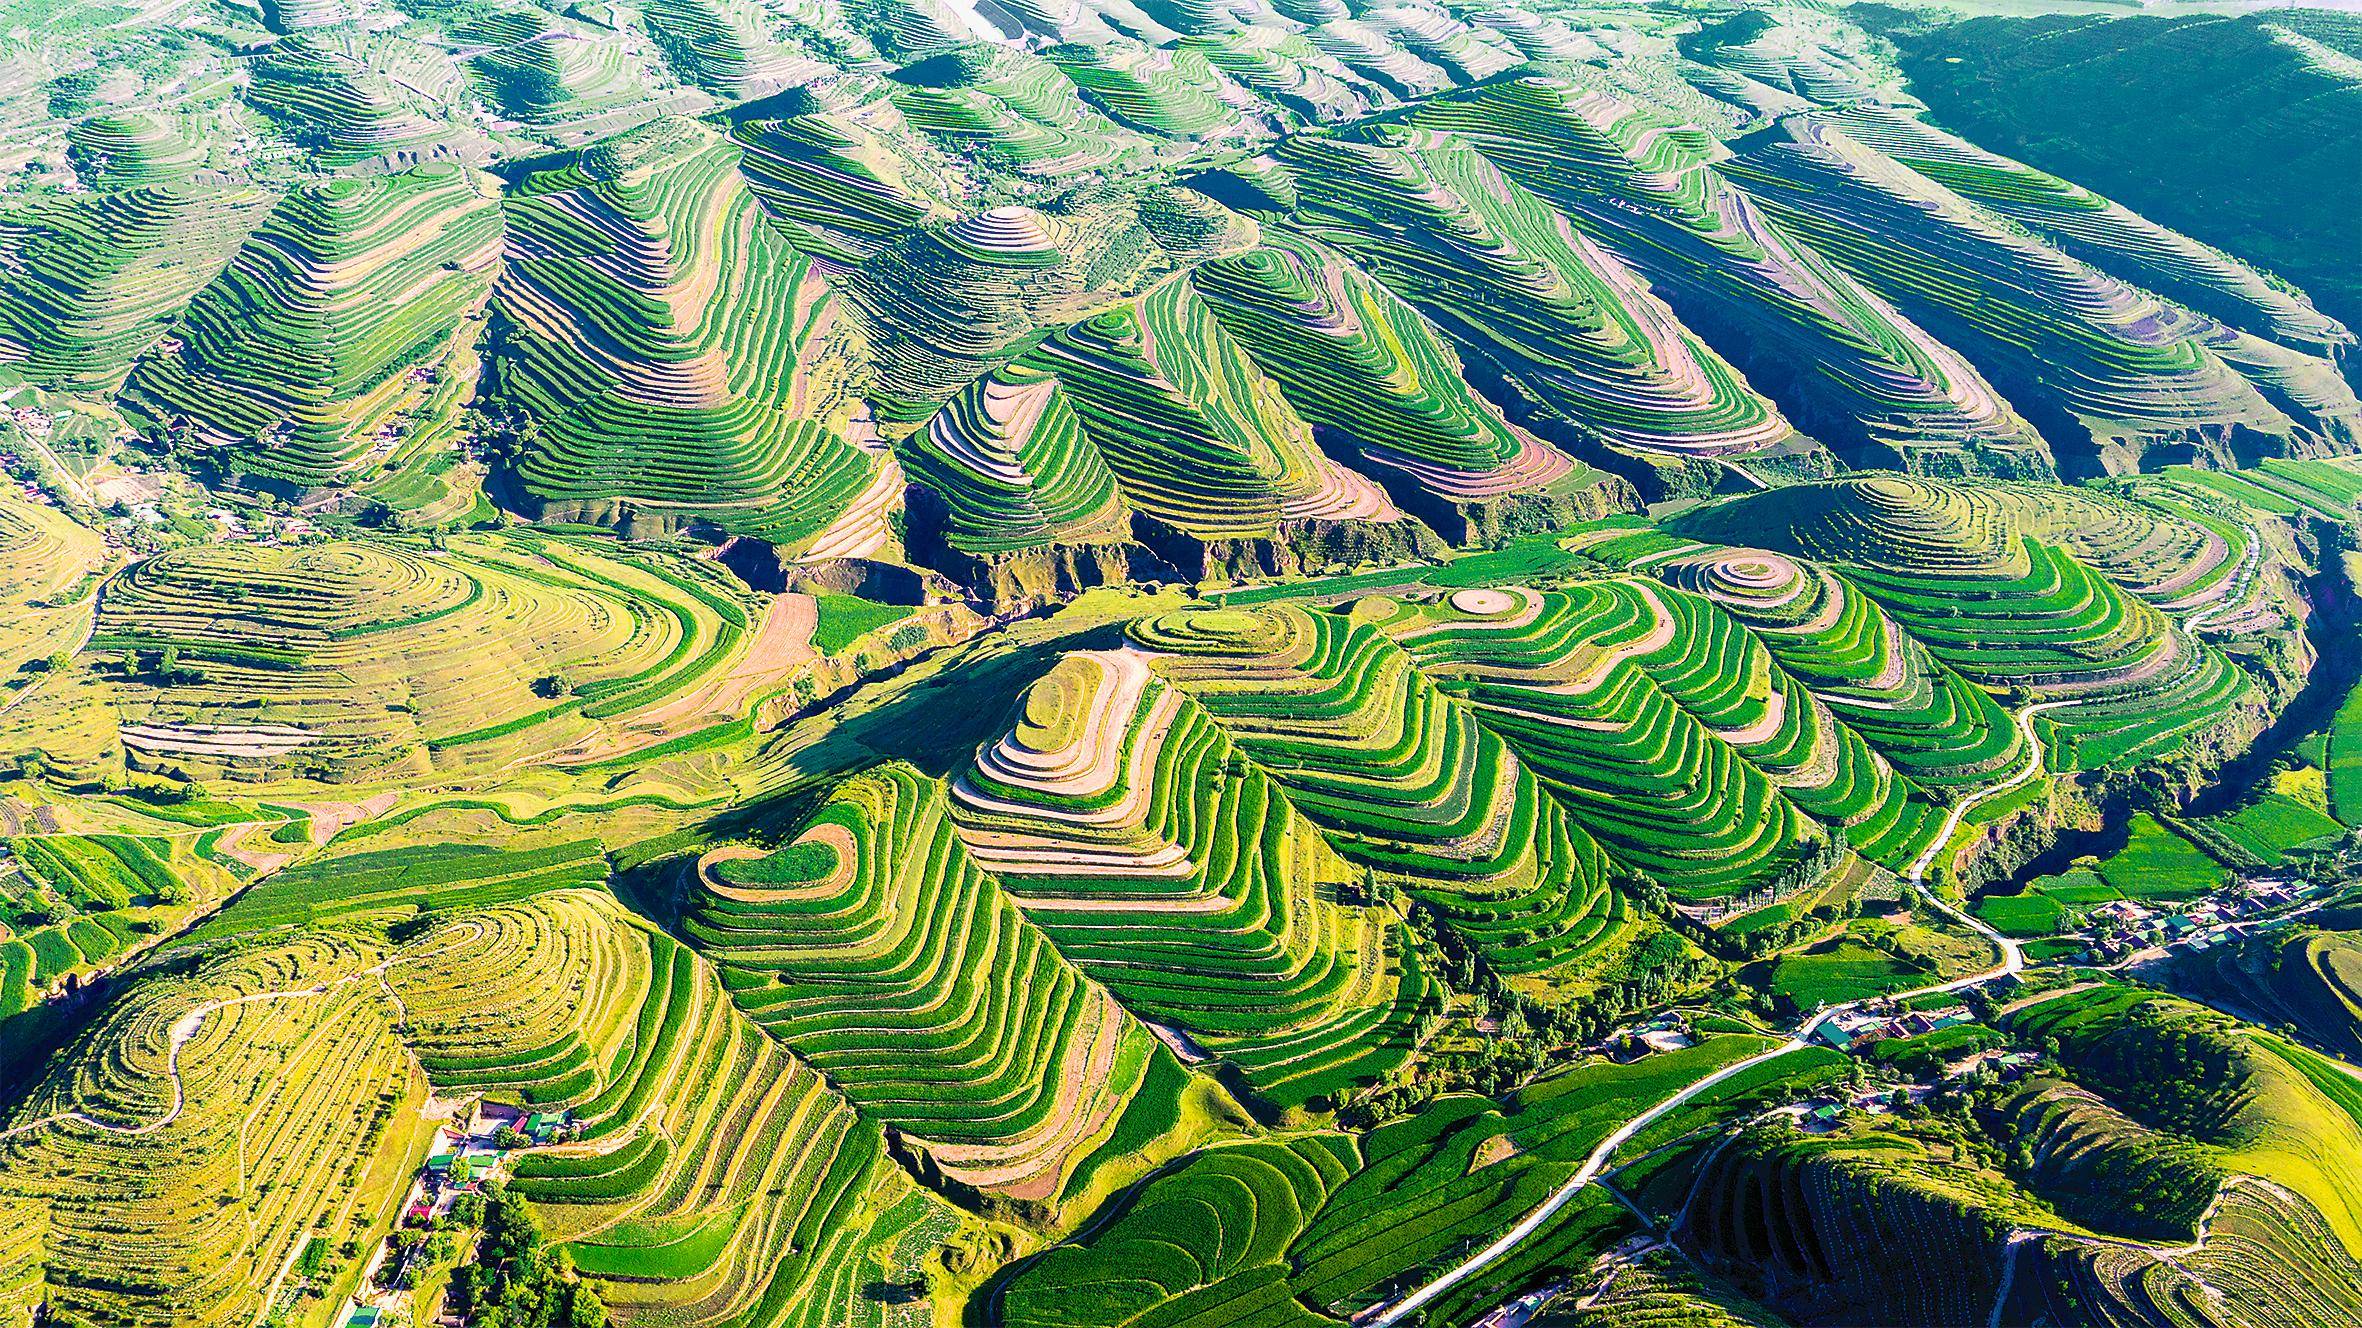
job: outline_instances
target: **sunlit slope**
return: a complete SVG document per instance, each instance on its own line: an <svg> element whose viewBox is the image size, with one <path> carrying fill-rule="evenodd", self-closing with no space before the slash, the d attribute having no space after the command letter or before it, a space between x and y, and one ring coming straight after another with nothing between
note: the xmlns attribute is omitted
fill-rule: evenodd
<svg viewBox="0 0 2362 1328"><path fill-rule="evenodd" d="M770 856L710 860L685 930L718 963L741 1010L812 1063L857 1104L900 1132L903 1143L945 1180L1019 1199L1051 1199L1083 1156L1114 1126L1160 1052L1154 1039L1101 987L1071 966L954 837L939 785L907 766L876 768L842 785L794 842Z"/></svg>
<svg viewBox="0 0 2362 1328"><path fill-rule="evenodd" d="M1459 356L1413 308L1334 250L1304 238L1274 233L1256 250L1203 263L1191 272L1190 283L1213 307L1217 320L1250 351L1331 452L1350 456L1390 486L1397 502L1432 513L1430 522L1461 538L1529 520L1582 514L1572 492L1599 483L1597 476L1529 432L1507 423L1496 408L1469 388Z"/></svg>
<svg viewBox="0 0 2362 1328"><path fill-rule="evenodd" d="M1723 542L1749 542L1832 562L1946 664L1982 685L2017 689L2031 699L2074 702L2047 718L2074 738L2060 756L2073 765L2097 766L2157 753L2256 705L2255 690L2234 664L2155 607L2124 591L2061 545L2034 537L2009 507L1978 488L1885 476L1799 486L1706 508L1677 524L1683 533Z"/></svg>
<svg viewBox="0 0 2362 1328"><path fill-rule="evenodd" d="M1385 628L1431 679L1468 703L1558 795L1573 818L1620 861L1652 876L1678 897L1700 901L1767 888L1796 866L1817 831L1795 802L1737 747L1676 697L1638 660L1675 646L1681 629L1667 590L1638 582L1587 582L1550 592L1518 588L1457 591L1443 603L1389 620Z"/></svg>
<svg viewBox="0 0 2362 1328"><path fill-rule="evenodd" d="M947 403L904 446L907 470L943 504L943 538L954 548L970 553L989 554L1057 544L1109 544L1129 538L1128 511L1104 456L1083 429L1061 380L1032 364L1015 364L977 380Z"/></svg>
<svg viewBox="0 0 2362 1328"><path fill-rule="evenodd" d="M1242 1070L1257 1092L1277 1103L1301 1102L1380 1075L1407 1055L1426 983L1405 931L1392 913L1337 900L1356 875L1276 784L1229 740L1199 705L1157 677L1143 653L1126 650L1071 653L1026 692L1015 728L985 749L952 786L954 818L973 859L998 877L1066 956L1145 1018L1179 1028Z"/></svg>
<svg viewBox="0 0 2362 1328"><path fill-rule="evenodd" d="M389 455L401 411L422 395L420 381L446 355L464 317L488 290L501 247L498 205L468 173L446 164L380 178L307 186L287 196L214 282L195 297L180 325L177 349L145 358L126 385L126 396L141 412L181 431L222 473L310 489L366 473Z"/></svg>
<svg viewBox="0 0 2362 1328"><path fill-rule="evenodd" d="M204 965L185 977L144 984L98 1019L0 1125L0 1215L0 1304L18 1317L42 1305L99 1322L250 1325L269 1308L268 1291L316 1226L335 1231L376 1221L397 1200L422 1142L415 1117L428 1085L392 1028L380 987L362 972L385 958L382 947L349 938L324 936L268 943Z"/></svg>
<svg viewBox="0 0 2362 1328"><path fill-rule="evenodd" d="M565 892L458 917L413 939L386 978L408 1012L409 1036L438 1089L481 1089L568 1111L588 1123L581 1143L520 1158L513 1187L535 1203L547 1229L583 1273L602 1279L608 1303L626 1323L819 1325L869 1321L860 1290L870 1248L941 1205L921 1194L891 1161L880 1126L857 1112L813 1069L738 1013L710 965L598 893Z"/></svg>
<svg viewBox="0 0 2362 1328"><path fill-rule="evenodd" d="M169 186L52 200L0 216L0 245L17 257L11 269L0 275L0 360L35 383L60 390L104 392L119 383L133 361L163 337L169 319L228 262L247 232L262 222L274 200L259 190Z"/></svg>
<svg viewBox="0 0 2362 1328"><path fill-rule="evenodd" d="M543 516L672 524L701 519L800 548L870 500L881 463L843 440L845 381L859 357L859 339L818 274L771 229L737 169L742 150L710 129L685 120L662 120L581 153L572 164L535 174L509 197L509 258L494 296L497 395L535 425L513 463L518 497Z"/></svg>
<svg viewBox="0 0 2362 1328"><path fill-rule="evenodd" d="M697 574L580 545L522 537L476 537L439 551L376 543L336 542L292 548L200 546L147 560L108 586L90 648L128 661L117 693L123 745L134 760L192 772L281 771L344 779L553 749L594 733L593 721L649 706L723 664L744 637L745 612Z"/></svg>
<svg viewBox="0 0 2362 1328"><path fill-rule="evenodd" d="M1624 933L1627 905L1608 890L1606 858L1587 834L1575 827L1510 748L1417 671L1406 654L1375 629L1332 614L1277 606L1265 610L1194 609L1140 621L1131 634L1152 655L1155 669L1190 695L1330 838L1344 856L1408 890L1478 945L1492 966L1511 973L1563 970L1571 977L1598 963Z"/></svg>
<svg viewBox="0 0 2362 1328"><path fill-rule="evenodd" d="M2047 236L2065 250L2241 330L2314 354L2349 352L2356 336L2339 322L2318 310L2304 293L2226 253L2148 219L2081 186L1984 149L1952 133L1887 107L1855 106L1834 112L1830 118L1851 136L1994 211Z"/></svg>
<svg viewBox="0 0 2362 1328"><path fill-rule="evenodd" d="M1947 342L1969 354L2046 434L2065 474L2085 475L2133 470L2151 448L2172 447L2215 456L2236 431L2297 441L2343 427L2306 412L2292 417L2242 372L2239 348L2214 346L2218 325L2075 259L1961 194L1858 141L1837 120L1799 115L1744 141L1730 174L1773 206L1775 215Z"/></svg>
<svg viewBox="0 0 2362 1328"><path fill-rule="evenodd" d="M1938 794L1988 783L2021 765L2025 746L2014 724L1988 693L1936 658L1877 602L1828 566L1761 549L1720 549L1654 562L1648 570L1706 598L1751 630L1780 665L1913 781Z"/></svg>
<svg viewBox="0 0 2362 1328"><path fill-rule="evenodd" d="M1546 436L1584 439L1650 454L1696 458L1744 455L1782 442L1792 431L1777 410L1679 322L1627 265L1572 228L1565 218L1461 140L1427 131L1384 127L1353 139L1297 136L1281 146L1277 157L1291 174L1299 221L1408 298L1452 337L1480 375L1503 383L1501 402Z"/></svg>
<svg viewBox="0 0 2362 1328"><path fill-rule="evenodd" d="M1090 318L1055 337L1018 363L1029 374L1055 378L1083 434L1114 474L1126 504L1172 528L1206 540L1269 537L1287 520L1397 520L1393 506L1371 481L1332 462L1313 443L1310 429L1265 371L1225 329L1190 283L1174 279L1141 298Z"/></svg>

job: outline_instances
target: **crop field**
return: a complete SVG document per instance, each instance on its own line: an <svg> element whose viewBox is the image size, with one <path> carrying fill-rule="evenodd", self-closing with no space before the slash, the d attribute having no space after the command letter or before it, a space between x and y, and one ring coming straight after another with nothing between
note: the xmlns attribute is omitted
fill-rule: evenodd
<svg viewBox="0 0 2362 1328"><path fill-rule="evenodd" d="M1981 500L1971 489L1932 482L1874 478L1790 489L1705 510L1679 529L1707 539L1744 536L1787 552L1837 561L1847 579L1865 591L1938 658L1975 683L2076 703L2064 716L2046 721L2061 732L2063 763L2086 768L2124 764L2169 748L2254 699L2251 685L2220 651L2187 633L2163 612L2128 594L2066 549L2027 534L2006 506Z"/></svg>
<svg viewBox="0 0 2362 1328"><path fill-rule="evenodd" d="M2342 148L2362 137L2362 19L2299 7L2240 13L2008 0L1952 8L1556 0L992 0L0 0L0 1328L1429 1328L2362 1327L2362 691L2343 697L2362 544L2362 419Z"/></svg>
<svg viewBox="0 0 2362 1328"><path fill-rule="evenodd" d="M1380 1076L1412 1052L1414 1016L1429 997L1421 959L1392 913L1334 901L1352 872L1272 778L1248 762L1198 704L1156 677L1142 654L1127 650L1070 653L1026 692L1017 725L951 784L953 817L971 857L1000 879L1067 957L1146 1018L1180 1027L1241 1068L1259 1093L1280 1104L1304 1102Z"/></svg>
<svg viewBox="0 0 2362 1328"><path fill-rule="evenodd" d="M2330 727L2326 747L2327 785L2330 809L2337 819L2351 827L2362 823L2362 686L2358 686L2347 697L2336 712Z"/></svg>
<svg viewBox="0 0 2362 1328"><path fill-rule="evenodd" d="M1251 758L1267 769L1348 860L1404 887L1481 947L1490 963L1509 973L1584 969L1623 934L1627 905L1608 891L1606 859L1595 841L1575 826L1513 751L1417 670L1406 653L1375 629L1331 614L1279 609L1186 611L1136 623L1132 634L1162 675L1190 694Z"/></svg>
<svg viewBox="0 0 2362 1328"><path fill-rule="evenodd" d="M1906 985L1913 972L1888 953L1851 938L1843 938L1783 957L1773 965L1766 979L1767 989L1798 1011L1809 1011L1870 996Z"/></svg>
<svg viewBox="0 0 2362 1328"><path fill-rule="evenodd" d="M720 963L735 1000L752 1019L806 1058L861 1107L891 1125L947 1180L1036 1202L1056 1197L1079 1161L1110 1133L1144 1087L1170 1084L1149 1071L1164 1051L1107 991L1068 963L993 878L978 869L952 831L939 785L908 767L885 767L848 782L794 842L770 856L716 861L688 927L690 937Z"/></svg>
<svg viewBox="0 0 2362 1328"><path fill-rule="evenodd" d="M745 597L696 567L565 538L523 535L456 540L446 549L351 541L276 550L230 547L195 549L143 563L113 586L86 650L121 661L128 682L113 693L117 729L134 762L195 772L266 771L344 780L413 772L598 742L608 719L621 722L720 676L744 650L750 624Z"/></svg>
<svg viewBox="0 0 2362 1328"><path fill-rule="evenodd" d="M170 420L226 474L308 490L347 480L384 460L403 412L450 345L462 319L487 293L501 244L498 205L464 172L445 164L370 183L347 181L300 190L283 199L216 280L193 299L180 326L178 352L142 359L125 388L125 398L150 417ZM251 312L260 308L276 315L258 325Z"/></svg>

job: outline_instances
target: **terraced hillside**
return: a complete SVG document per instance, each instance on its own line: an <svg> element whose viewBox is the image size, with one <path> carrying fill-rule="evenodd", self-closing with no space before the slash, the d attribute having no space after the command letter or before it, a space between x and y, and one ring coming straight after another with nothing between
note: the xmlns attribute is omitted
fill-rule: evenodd
<svg viewBox="0 0 2362 1328"><path fill-rule="evenodd" d="M443 164L372 182L341 182L300 189L283 200L216 281L190 303L174 350L142 360L124 394L225 474L245 480L305 490L365 475L384 462L410 409L418 404L465 317L488 290L501 245L497 205L465 171Z"/></svg>
<svg viewBox="0 0 2362 1328"><path fill-rule="evenodd" d="M1171 529L1204 542L1274 537L1284 522L1399 523L1400 515L1376 484L1333 463L1314 446L1310 429L1260 367L1217 321L1210 307L1188 282L1169 281L1141 299L1096 315L1054 338L1020 362L1021 368L1057 379L1082 432L1116 477L1119 490L1129 507Z"/></svg>
<svg viewBox="0 0 2362 1328"><path fill-rule="evenodd" d="M2280 448L2308 448L2351 432L2338 390L2315 371L2318 387L2286 392L2287 356L2261 351L2266 364L2250 369L2244 361L2257 355L2239 343L2217 347L2220 326L2079 261L1956 191L1855 139L1843 120L1796 116L1749 142L1729 168L1734 177L1772 206L1774 214L1945 340L1968 351L2052 442L2063 472L2080 476L2136 470L2153 447L2223 458L2222 441L2242 430L2277 440ZM2071 379L2048 371L2054 363L2076 366Z"/></svg>
<svg viewBox="0 0 2362 1328"><path fill-rule="evenodd" d="M1406 888L1480 945L1489 962L1506 973L1557 971L1574 977L1613 953L1628 923L1626 901L1608 890L1606 858L1588 835L1575 827L1509 747L1415 669L1406 654L1373 628L1331 615L1278 606L1267 610L1191 610L1136 623L1131 632L1158 672L1195 698L1251 759L1269 771L1348 859Z"/></svg>
<svg viewBox="0 0 2362 1328"><path fill-rule="evenodd" d="M2044 443L1966 359L1928 334L1770 215L1717 168L1729 151L1703 131L1617 96L1557 79L1533 76L1435 102L1420 110L1418 121L1464 137L1520 183L1565 210L1632 260L1683 317L1784 404L1794 418L1856 463L1924 470L2048 471L2050 461Z"/></svg>
<svg viewBox="0 0 2362 1328"><path fill-rule="evenodd" d="M1258 1094L1283 1106L1323 1096L1382 1075L1409 1055L1427 980L1408 935L1391 912L1336 900L1355 875L1269 776L1247 759L1196 702L1158 678L1141 652L1126 650L1070 653L1026 692L1015 728L983 749L951 786L954 820L972 858L996 876L1067 957L1147 1019L1172 1027L1238 1067Z"/></svg>
<svg viewBox="0 0 2362 1328"><path fill-rule="evenodd" d="M1340 255L1309 240L1276 237L1256 251L1199 265L1190 282L1212 305L1218 320L1265 366L1329 452L1353 455L1388 487L1396 502L1422 515L1456 542L1471 542L1508 529L1601 513L1604 497L1598 476L1525 430L1510 425L1466 384L1460 359L1415 310Z"/></svg>
<svg viewBox="0 0 2362 1328"><path fill-rule="evenodd" d="M1427 131L1372 130L1364 139L1291 137L1276 154L1291 176L1300 221L1397 289L1456 339L1483 379L1499 379L1505 405L1526 407L1520 420L1549 438L1596 439L1608 446L1674 459L1746 455L1779 444L1793 432L1778 411L1671 315L1626 264L1568 226L1565 218L1463 142Z"/></svg>
<svg viewBox="0 0 2362 1328"><path fill-rule="evenodd" d="M892 468L844 441L841 387L860 351L827 285L770 229L738 170L739 148L691 121L666 120L585 151L572 164L533 176L508 202L509 260L495 292L498 394L538 427L513 461L518 496L544 516L667 527L700 520L801 548L827 539L868 544L892 485Z"/></svg>
<svg viewBox="0 0 2362 1328"><path fill-rule="evenodd" d="M740 1009L816 1066L864 1109L892 1126L935 1178L1018 1199L1054 1199L1078 1163L1111 1131L1138 1093L1173 1093L1170 1076L1154 1066L1170 1054L1100 986L1068 963L954 835L940 787L914 769L881 767L846 784L790 845L765 857L709 857L687 934L719 962ZM1179 1110L1167 1101L1143 1109Z"/></svg>
<svg viewBox="0 0 2362 1328"><path fill-rule="evenodd" d="M587 1123L578 1143L518 1161L514 1190L531 1199L578 1268L600 1275L614 1309L636 1321L849 1322L866 1241L890 1238L896 1224L916 1219L879 1136L817 1077L737 1016L711 971L672 941L629 922L603 894L561 893L457 917L394 949L349 935L318 933L215 962L116 1011L87 1037L88 1056L116 1067L91 1080L64 1074L38 1088L9 1124L11 1225L5 1294L101 1314L164 1313L177 1322L251 1321L307 1240L359 1238L385 1222L425 1144L416 1110L424 1092L485 1091L567 1111ZM21 1178L77 1156L123 1179L70 1200ZM757 1140L756 1166L737 1164Z"/></svg>
<svg viewBox="0 0 2362 1328"><path fill-rule="evenodd" d="M1940 659L1973 681L2043 699L2074 699L2074 708L2050 719L2072 737L2067 759L2089 767L2157 753L2254 705L2253 686L2223 655L2143 600L2128 594L2065 548L2030 535L1989 489L1871 477L1804 486L1705 509L1679 528L1700 537L1767 544L1780 551L1829 559ZM2219 560L2221 551L2200 540L2196 558Z"/></svg>
<svg viewBox="0 0 2362 1328"><path fill-rule="evenodd" d="M1434 607L1390 621L1388 631L1431 679L1464 698L1560 796L1575 821L1619 859L1647 873L1684 899L1709 899L1766 888L1804 859L1807 839L1819 837L1805 814L1769 776L1669 691L1638 659L1678 649L1680 632L1668 592L1634 582L1590 582L1559 591L1464 589Z"/></svg>
<svg viewBox="0 0 2362 1328"><path fill-rule="evenodd" d="M145 562L107 586L89 649L118 661L114 728L132 763L209 773L238 769L296 771L331 779L426 771L438 763L553 750L588 737L601 721L650 707L718 671L742 646L748 621L740 605L686 570L546 538L477 537L440 551L383 543L343 542L284 549L235 546L191 549Z"/></svg>
<svg viewBox="0 0 2362 1328"><path fill-rule="evenodd" d="M1771 0L566 0L0 1L0 1328L1401 1328L2362 1327L2362 690L2353 676L2362 549L2362 425L2332 161L2362 86L2362 20L2324 11L2027 18ZM2065 51L2055 137L1970 107L2023 98L1956 44L2028 70ZM2249 145L2201 180L2100 169L2146 135L2158 163ZM2146 92L2143 110L2087 116L2095 68ZM2169 82L2108 52L2164 52Z"/></svg>
<svg viewBox="0 0 2362 1328"><path fill-rule="evenodd" d="M160 186L55 200L12 211L0 220L0 239L17 258L9 271L0 274L0 360L40 386L103 393L119 383L135 359L164 336L168 319L225 266L246 234L263 221L274 200L258 190Z"/></svg>

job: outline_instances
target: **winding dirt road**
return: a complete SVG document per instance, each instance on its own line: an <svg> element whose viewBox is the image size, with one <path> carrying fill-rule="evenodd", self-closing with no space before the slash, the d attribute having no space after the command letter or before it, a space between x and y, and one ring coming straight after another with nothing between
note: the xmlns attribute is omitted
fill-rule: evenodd
<svg viewBox="0 0 2362 1328"><path fill-rule="evenodd" d="M0 1142L47 1126L69 1121L104 1132L126 1136L143 1136L165 1129L177 1119L185 1107L185 1091L179 1063L182 1050L200 1031L206 1018L222 1009L269 1000L323 997L355 982L380 981L388 970L405 963L421 962L458 948L481 936L481 925L469 921L470 935L426 954L410 956L399 955L330 983L288 990L261 992L202 1003L182 1015L169 1030L166 1072L173 1093L168 1111L153 1121L133 1126L113 1124L76 1109L54 1113L0 1131Z"/></svg>

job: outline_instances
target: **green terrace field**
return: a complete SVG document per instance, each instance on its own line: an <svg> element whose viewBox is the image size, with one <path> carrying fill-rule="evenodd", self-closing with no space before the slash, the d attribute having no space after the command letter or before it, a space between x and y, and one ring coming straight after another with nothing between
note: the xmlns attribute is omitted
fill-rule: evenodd
<svg viewBox="0 0 2362 1328"><path fill-rule="evenodd" d="M851 405L839 396L859 343L818 274L764 222L760 206L736 169L743 149L700 124L669 118L604 143L526 181L506 206L520 258L506 267L494 291L497 393L538 427L515 465L519 492L540 514L562 520L654 521L659 529L697 518L801 548L833 529L850 553L876 544L878 463L837 432ZM614 235L641 235L621 266L603 261Z"/></svg>
<svg viewBox="0 0 2362 1328"><path fill-rule="evenodd" d="M691 940L718 961L739 1008L837 1083L852 1100L895 1128L934 1179L1037 1203L1057 1198L1078 1164L1114 1131L1127 1110L1179 1115L1180 1101L1137 1101L1139 1093L1173 1093L1169 1053L1099 985L1072 966L993 878L977 868L952 831L939 785L908 767L893 766L848 781L792 844L768 856L707 856L698 905L684 925Z"/></svg>
<svg viewBox="0 0 2362 1328"><path fill-rule="evenodd" d="M1071 652L1025 693L1016 725L953 781L954 822L976 863L998 877L1070 960L1145 1018L1177 1027L1237 1067L1258 1095L1281 1107L1329 1097L1384 1075L1414 1051L1416 1014L1432 999L1425 963L1393 911L1338 901L1354 874L1274 779L1252 764L1198 704L1156 677L1135 651Z"/></svg>
<svg viewBox="0 0 2362 1328"><path fill-rule="evenodd" d="M207 963L92 1029L79 1052L121 1067L88 1082L67 1074L39 1087L10 1121L11 1178L0 1191L16 1214L6 1253L10 1297L61 1297L99 1312L161 1296L185 1323L252 1318L266 1275L241 1285L203 1276L214 1265L276 1269L307 1230L364 1233L397 1198L422 1148L415 1110L428 1085L569 1110L588 1124L579 1145L520 1161L516 1182L581 1269L602 1276L618 1309L687 1323L748 1316L765 1323L849 1323L867 1250L926 1213L905 1202L912 1184L887 1162L883 1138L807 1068L737 1015L711 969L666 937L633 923L604 895L564 890L457 915L393 948L346 933L311 933ZM138 1177L60 1205L54 1192L21 1182L34 1160L73 1156ZM150 1283L76 1276L76 1268L124 1266L146 1248L167 1252ZM248 1196L228 1206L199 1200L223 1183ZM245 1169L252 1191L214 1173Z"/></svg>
<svg viewBox="0 0 2362 1328"><path fill-rule="evenodd" d="M226 475L305 490L365 475L382 463L407 411L414 408L467 314L483 300L501 247L498 206L468 174L445 164L370 183L356 181L311 187L286 196L212 285L197 294L180 325L177 350L143 358L124 390L141 412L182 433ZM275 316L256 325L255 310L271 310Z"/></svg>
<svg viewBox="0 0 2362 1328"><path fill-rule="evenodd" d="M2025 533L2022 523L1964 486L1870 477L1785 490L1705 509L1678 524L1684 535L1757 541L1788 553L1829 559L1938 657L1974 682L2075 704L2045 721L2061 731L2063 763L2084 767L2120 764L2158 753L2257 702L2249 682L2218 650L2189 635L2166 614L2127 594L2068 550Z"/></svg>
<svg viewBox="0 0 2362 1328"><path fill-rule="evenodd" d="M1167 615L1135 624L1132 635L1144 649L1157 652L1158 671L1193 696L1254 761L1271 771L1298 808L1326 830L1342 855L1387 881L1396 881L1472 940L1499 970L1576 979L1614 949L1627 923L1627 903L1608 890L1606 855L1566 815L1522 761L1467 708L1438 689L1379 631L1336 615L1284 607L1261 610L1212 609Z"/></svg>
<svg viewBox="0 0 2362 1328"><path fill-rule="evenodd" d="M2332 165L2362 112L2362 17L1973 0L1954 6L1131 0L0 0L0 1328L1442 1328L2362 1328L2362 694L2350 679L2362 552L2362 416Z"/></svg>
<svg viewBox="0 0 2362 1328"><path fill-rule="evenodd" d="M280 549L228 545L184 550L142 563L111 584L85 653L115 681L106 719L134 764L208 774L236 770L355 780L612 745L640 719L660 732L694 717L674 712L749 667L750 596L698 564L577 539L522 533L454 538L441 548L402 543L347 541Z"/></svg>
<svg viewBox="0 0 2362 1328"><path fill-rule="evenodd" d="M2001 473L2040 473L2052 465L2042 440L1964 357L1908 321L1731 183L1716 166L1720 147L1707 133L1671 115L1600 88L1538 73L1430 101L1415 114L1418 123L1465 138L1512 179L1560 208L1632 259L1680 316L1753 379L1789 384L1783 406L1855 464L1925 470L1967 464Z"/></svg>

